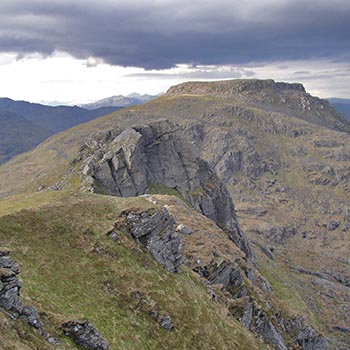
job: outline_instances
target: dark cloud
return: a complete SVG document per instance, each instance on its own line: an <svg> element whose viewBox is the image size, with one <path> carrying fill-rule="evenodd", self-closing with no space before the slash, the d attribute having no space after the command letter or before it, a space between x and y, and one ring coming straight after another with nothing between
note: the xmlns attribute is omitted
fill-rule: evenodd
<svg viewBox="0 0 350 350"><path fill-rule="evenodd" d="M37 52L49 55L55 50L67 52L78 58L96 57L115 65L143 67L147 69L156 69L167 68L182 63L206 65L235 64L246 64L253 62L317 58L333 58L346 61L350 59L350 2L346 0L325 1L277 0L261 0L241 2L236 0L198 1L171 0L155 1L137 1L87 0L83 1L1 0L0 7L0 52L16 52L19 56Z"/></svg>

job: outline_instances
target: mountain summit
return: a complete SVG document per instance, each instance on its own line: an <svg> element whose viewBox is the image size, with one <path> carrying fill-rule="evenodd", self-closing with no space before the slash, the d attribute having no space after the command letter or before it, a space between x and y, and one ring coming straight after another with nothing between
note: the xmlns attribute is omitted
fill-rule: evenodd
<svg viewBox="0 0 350 350"><path fill-rule="evenodd" d="M265 80L246 79L242 80L228 80L216 82L191 82L185 83L171 87L166 94L167 96L186 95L193 96L198 95L215 97L229 99L237 104L262 109L267 111L283 113L292 116L340 131L345 131L350 132L350 125L341 114L337 113L327 100L323 100L308 94L302 84L294 83L275 82L274 80Z"/></svg>

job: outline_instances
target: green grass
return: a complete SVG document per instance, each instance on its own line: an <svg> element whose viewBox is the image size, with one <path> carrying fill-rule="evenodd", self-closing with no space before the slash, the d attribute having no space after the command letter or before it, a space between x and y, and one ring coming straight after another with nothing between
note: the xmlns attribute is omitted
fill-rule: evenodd
<svg viewBox="0 0 350 350"><path fill-rule="evenodd" d="M293 315L302 315L311 322L315 323L315 318L294 286L298 283L293 279L293 275L284 270L279 264L275 262L271 262L267 263L260 260L262 259L257 259L257 265L258 263L260 274L261 272L271 285L279 300L282 304L282 308L284 308L289 314Z"/></svg>
<svg viewBox="0 0 350 350"><path fill-rule="evenodd" d="M192 272L184 268L180 274L170 274L154 261L147 252L128 238L122 235L120 241L115 242L108 238L106 234L122 210L129 208L149 208L154 205L142 198L116 198L94 195L81 195L73 197L42 192L28 199L28 209L16 210L14 206L15 199L7 201L8 207L1 201L0 234L2 244L13 250L13 257L21 266L22 294L25 304L32 304L49 315L48 329L60 338L59 326L63 321L73 318L88 318L111 344L111 350L162 349L256 349L255 344L249 333L236 322L227 318L223 307L211 301L204 287L197 281ZM174 331L170 332L163 329L147 314L154 303L158 305L161 314L167 311L175 325ZM136 291L142 295L140 306L135 296ZM95 253L94 247L99 247L103 253ZM28 344L34 344L37 338L33 336ZM63 341L62 349L67 348L66 341L62 337ZM84 234L89 229L90 234Z"/></svg>
<svg viewBox="0 0 350 350"><path fill-rule="evenodd" d="M176 189L170 188L162 184L154 183L149 183L147 186L147 193L152 194L156 194L174 196L180 199L184 202L186 203L189 208L193 208L193 205L180 194Z"/></svg>

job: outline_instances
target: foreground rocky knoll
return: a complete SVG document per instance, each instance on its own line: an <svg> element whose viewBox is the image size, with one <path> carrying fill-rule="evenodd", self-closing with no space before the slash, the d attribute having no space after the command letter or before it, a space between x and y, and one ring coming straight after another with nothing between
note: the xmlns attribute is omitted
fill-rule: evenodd
<svg viewBox="0 0 350 350"><path fill-rule="evenodd" d="M234 281L238 290L244 287L248 279L238 263L244 264L244 255L215 223L187 207L182 200L175 197L159 196L120 198L90 194L72 196L63 192L47 193L43 192L26 197L11 198L0 203L0 231L2 242L13 249L11 253L6 249L1 250L0 265L0 332L2 349L82 349L95 350L118 349L179 349L185 347L189 349L257 349L263 345L233 317L228 315L230 309L219 298L231 299L224 295ZM213 272L220 262L236 273L226 276L227 281L222 285L214 277L219 278L220 273L214 273L210 284L205 283L207 277L200 278L199 268L209 266L211 261ZM197 246L206 237L211 246ZM33 306L23 308L22 301Z"/></svg>
<svg viewBox="0 0 350 350"><path fill-rule="evenodd" d="M55 136L30 153L19 157L0 168L1 183L0 190L3 196L18 192L50 189L81 190L82 165L91 155L98 156L98 148L106 155L104 147L113 147L113 141L129 125L139 125L132 130L142 135L141 139L148 139L142 126L153 120L168 119L181 126L181 134L201 151L199 155L217 175L218 179L226 184L235 204L240 225L250 241L259 271L265 276L286 307L305 317L308 322L318 325L329 340L332 348L347 349L349 342L349 224L350 203L349 198L350 158L349 126L326 102L308 95L302 86L268 81L245 80L207 83L189 83L171 88L167 94L141 107L127 109ZM101 128L107 138L97 146L101 139ZM103 167L102 157L97 159L97 165ZM33 179L28 183L23 182L22 177ZM155 186L155 190L160 191L165 189ZM114 166L115 171L124 168ZM160 182L175 190L171 185ZM151 179L145 176L146 183ZM89 166L85 175L89 175ZM108 165L108 155L105 159Z"/></svg>
<svg viewBox="0 0 350 350"><path fill-rule="evenodd" d="M302 316L293 313L280 302L268 283L241 251L213 221L196 212L180 199L173 196L148 195L140 197L114 199L108 196L85 195L73 196L62 193L49 198L45 192L31 197L32 202L40 204L37 208L28 203L26 209L20 211L12 207L20 198L4 201L1 206L0 231L4 242L15 249L13 253L22 269L23 288L17 277L19 269L7 250L1 251L0 321L2 325L1 335L5 349L24 346L30 349L72 349L73 344L89 350L146 348L146 344L154 349L181 348L184 344L190 349L228 348L233 349L287 349L296 347L302 349L329 349L327 340L314 330ZM26 301L36 306L23 307L21 296L24 292ZM38 274L37 266L44 266Z"/></svg>

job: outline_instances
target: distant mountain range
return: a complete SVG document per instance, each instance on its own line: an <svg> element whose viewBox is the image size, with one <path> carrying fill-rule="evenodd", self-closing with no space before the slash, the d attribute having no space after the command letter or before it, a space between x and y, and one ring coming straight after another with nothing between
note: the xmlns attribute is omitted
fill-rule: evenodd
<svg viewBox="0 0 350 350"><path fill-rule="evenodd" d="M51 135L72 127L78 124L86 122L120 109L120 107L104 107L90 110L76 106L59 106L55 107L21 101L15 101L8 98L0 98L0 164L5 162L16 155L29 150L37 145Z"/></svg>
<svg viewBox="0 0 350 350"><path fill-rule="evenodd" d="M137 105L142 104L149 101L153 99L158 96L147 95L149 94L147 94L141 95L137 93L133 93L126 96L121 95L113 96L91 103L81 105L81 107L91 110L92 109L100 108L105 107L127 107L133 105Z"/></svg>
<svg viewBox="0 0 350 350"><path fill-rule="evenodd" d="M5 162L18 154L27 151L43 141L52 134L52 132L14 113L6 111L0 111L0 164Z"/></svg>
<svg viewBox="0 0 350 350"><path fill-rule="evenodd" d="M134 93L127 96L114 96L92 103L80 106L69 106L63 105L55 106L51 106L23 101L16 101L9 98L0 98L0 164L5 162L16 155L29 150L37 145L51 135L70 128L76 125L90 121L104 115L109 114L121 108L133 105L145 103L156 96L142 95Z"/></svg>
<svg viewBox="0 0 350 350"><path fill-rule="evenodd" d="M7 98L0 98L0 110L14 113L39 126L54 133L65 130L78 124L86 122L96 118L100 116L108 114L118 109L118 107L107 107L91 110L76 106L49 106L36 103L32 103L24 101L17 101Z"/></svg>
<svg viewBox="0 0 350 350"><path fill-rule="evenodd" d="M331 98L328 98L329 103L340 113L348 120L350 120L350 99Z"/></svg>

